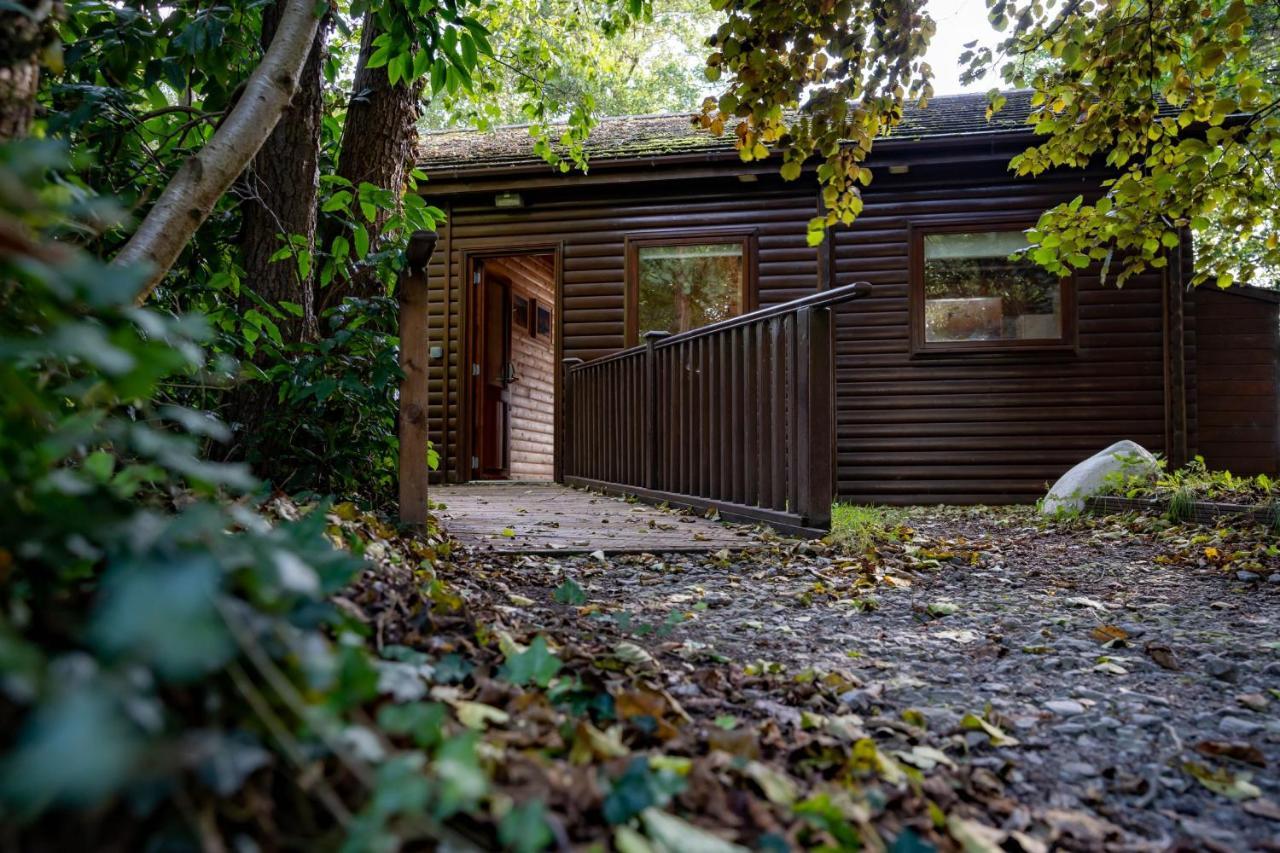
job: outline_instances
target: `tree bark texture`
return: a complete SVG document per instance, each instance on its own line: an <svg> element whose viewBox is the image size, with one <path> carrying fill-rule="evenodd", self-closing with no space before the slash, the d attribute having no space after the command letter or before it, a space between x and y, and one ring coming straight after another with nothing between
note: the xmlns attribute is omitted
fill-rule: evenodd
<svg viewBox="0 0 1280 853"><path fill-rule="evenodd" d="M373 16L366 14L364 24L361 48L354 80L353 95L346 115L337 172L356 187L365 182L399 194L404 188L407 172L411 168L417 141L416 121L419 117L422 81L407 85L403 81L391 86L385 67L367 68L367 62L375 50L373 43L380 31ZM374 274L362 273L345 283L336 283L318 297L325 307L335 304L345 295L367 297L382 294L382 285ZM380 211L374 222L366 225L370 238L370 245L376 247L389 214Z"/></svg>
<svg viewBox="0 0 1280 853"><path fill-rule="evenodd" d="M27 12L0 9L0 142L28 137L36 111L36 98L40 77L40 53L55 37L52 24L61 13L62 4L53 0L18 0L18 5Z"/></svg>
<svg viewBox="0 0 1280 853"><path fill-rule="evenodd" d="M147 267L148 275L138 296L139 304L145 301L176 260L187 243L266 141L293 98L320 24L314 0L281 0L283 5L276 34L258 67L251 73L242 96L209 141L178 170L130 240L113 259L115 264Z"/></svg>
<svg viewBox="0 0 1280 853"><path fill-rule="evenodd" d="M243 197L241 246L247 286L270 303L291 302L302 305L303 317L287 315L281 330L286 339L294 342L315 337L317 330L312 275L300 275L298 264L291 258L271 262L272 256L285 245L288 234L305 237L305 250L314 256L323 101L322 69L327 25L323 23L316 33L300 77L298 90L291 104L246 171L238 188ZM267 48L277 31L284 5L278 2L263 9L262 43Z"/></svg>

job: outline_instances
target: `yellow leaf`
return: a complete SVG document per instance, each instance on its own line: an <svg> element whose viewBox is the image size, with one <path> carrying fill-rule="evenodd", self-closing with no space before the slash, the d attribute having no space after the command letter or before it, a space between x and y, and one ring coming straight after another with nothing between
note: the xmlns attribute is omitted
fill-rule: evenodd
<svg viewBox="0 0 1280 853"><path fill-rule="evenodd" d="M458 720L466 727L479 731L483 730L490 724L504 724L510 720L509 714L497 708L483 703L467 701L457 701L454 706Z"/></svg>

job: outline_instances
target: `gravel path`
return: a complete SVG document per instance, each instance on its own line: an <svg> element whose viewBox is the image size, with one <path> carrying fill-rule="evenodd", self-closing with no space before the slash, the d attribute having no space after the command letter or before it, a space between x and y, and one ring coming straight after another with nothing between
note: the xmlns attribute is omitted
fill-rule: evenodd
<svg viewBox="0 0 1280 853"><path fill-rule="evenodd" d="M1098 823L1077 828L1076 836L1115 849L1280 849L1280 577L1276 561L1245 574L1188 555L1205 549L1197 539L1136 534L1120 525L1044 527L1025 511L916 511L907 516L908 538L874 561L807 549L714 557L510 558L506 576L513 591L531 594L572 576L584 589L591 604L636 624L671 625L670 613L687 613L687 620L643 638L654 650L721 659L790 675L809 670L846 672L855 686L841 696L849 711L869 719L906 719L935 733L978 769L1005 830L1019 830L1029 822L1027 809L1060 810L1072 820ZM671 692L695 708L700 689L675 668L667 674Z"/></svg>

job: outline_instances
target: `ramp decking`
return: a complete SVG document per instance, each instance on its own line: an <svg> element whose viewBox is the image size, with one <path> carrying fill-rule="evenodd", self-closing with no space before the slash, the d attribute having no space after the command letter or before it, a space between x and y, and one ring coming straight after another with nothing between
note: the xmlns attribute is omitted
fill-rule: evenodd
<svg viewBox="0 0 1280 853"><path fill-rule="evenodd" d="M629 553L711 552L752 546L759 540L750 528L725 524L551 483L494 482L431 487L430 498L443 525L452 538L473 549L498 553L591 553L599 550L608 554Z"/></svg>

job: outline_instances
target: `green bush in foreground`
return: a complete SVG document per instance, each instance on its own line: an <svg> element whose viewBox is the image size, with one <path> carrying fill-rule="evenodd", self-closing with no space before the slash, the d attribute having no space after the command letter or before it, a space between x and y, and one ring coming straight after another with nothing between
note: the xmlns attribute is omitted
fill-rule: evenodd
<svg viewBox="0 0 1280 853"><path fill-rule="evenodd" d="M209 463L197 453L202 442L224 440L226 427L199 411L155 403L165 382L195 377L203 370L208 329L198 317L168 315L132 304L139 278L133 270L105 265L73 247L77 216L103 213L49 177L63 155L50 143L31 142L0 149L0 621L0 819L46 848L120 838L135 849L194 836L240 812L245 836L256 835L246 782L293 789L273 805L273 820L289 823L290 837L345 838L350 850L395 847L387 827L406 815L424 827L466 806L485 782L465 741L424 751L398 751L354 724L356 708L378 694L380 676L394 663L371 658L356 623L327 600L358 573L364 562L329 543L325 510L316 510L295 521L268 525L252 496L257 484L244 467ZM467 783L462 794L428 772L439 760ZM317 774L307 786L293 786L304 766Z"/></svg>

